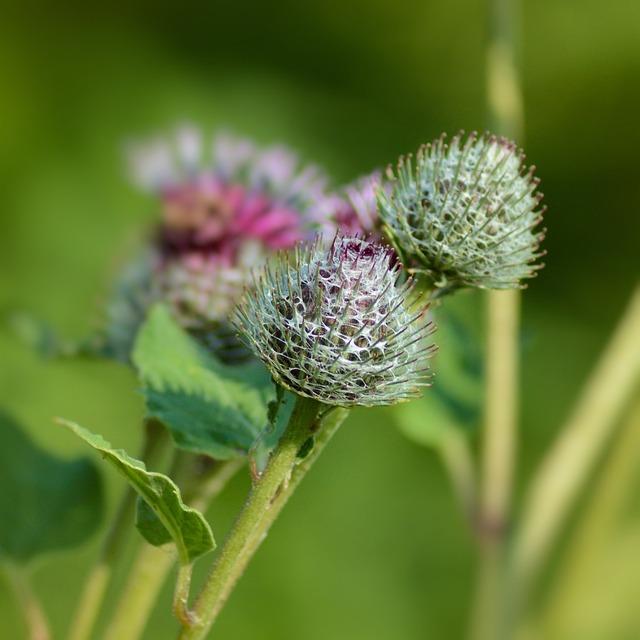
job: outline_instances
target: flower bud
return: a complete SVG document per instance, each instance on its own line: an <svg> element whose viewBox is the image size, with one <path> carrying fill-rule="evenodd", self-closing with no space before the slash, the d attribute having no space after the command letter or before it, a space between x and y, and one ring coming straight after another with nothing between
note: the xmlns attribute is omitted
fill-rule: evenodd
<svg viewBox="0 0 640 640"><path fill-rule="evenodd" d="M395 174L390 167L387 174L393 185L388 193L378 189L378 205L386 234L410 270L425 275L432 286L443 289L453 289L463 286L500 289L522 287L521 280L533 276L542 265L532 264L544 253L537 251L545 231L536 231L544 211L539 205L543 195L535 192L540 181L533 177L534 166L527 170L523 163L524 157L512 141L486 134L480 137L473 133L463 140L462 135L456 135L448 146L444 137L419 149L414 163L410 157L400 158Z"/></svg>
<svg viewBox="0 0 640 640"><path fill-rule="evenodd" d="M270 254L293 247L300 241L313 238L322 225L315 204L324 198L325 176L313 166L300 167L297 157L285 147L257 148L250 141L219 133L208 146L197 129L182 127L173 138L134 145L129 148L129 159L133 178L138 185L156 196L161 214L142 261L139 257L124 271L109 310L112 325L107 328L108 340L117 336L118 345L110 347L120 353L129 350L134 334L134 317L145 317L140 305L161 301L168 305L181 325L208 344L224 359L234 360L237 350L235 338L231 341L227 317L240 297L252 269L262 264ZM131 273L141 273L141 261L147 278L131 277Z"/></svg>
<svg viewBox="0 0 640 640"><path fill-rule="evenodd" d="M389 248L354 237L337 237L327 250L320 241L297 249L294 255L282 255L267 264L257 277L251 290L246 292L235 312L233 321L241 336L257 356L262 359L278 383L296 393L328 404L344 406L362 405L367 406L392 404L418 396L430 378L427 359L435 348L425 340L433 329L424 309L410 309L411 283L403 279L401 269Z"/></svg>

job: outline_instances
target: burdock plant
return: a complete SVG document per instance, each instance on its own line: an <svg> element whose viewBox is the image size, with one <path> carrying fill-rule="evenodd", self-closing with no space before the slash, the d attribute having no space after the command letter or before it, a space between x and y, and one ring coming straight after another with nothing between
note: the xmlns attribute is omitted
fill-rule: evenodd
<svg viewBox="0 0 640 640"><path fill-rule="evenodd" d="M104 338L107 352L135 366L143 393L150 436L140 461L72 422L60 421L102 455L132 486L113 521L81 599L68 636L72 640L92 639L113 567L122 554L131 519L147 542L138 553L106 630L105 640L139 639L167 572L174 561L179 565L173 606L183 640L202 640L206 635L278 514L352 408L397 405L419 398L431 381L431 302L464 288L510 290L488 292L487 351L478 369L486 375L481 473L477 473L471 446L458 429L444 445L450 425L434 424L427 400L392 409L399 418L418 407L417 431L449 460L454 485L465 494L463 502L482 552L473 634L481 640L509 637L542 565L640 373L640 293L636 293L608 351L595 372L559 442L528 490L521 523L511 522L510 509L517 403L518 291L539 268L542 210L537 178L514 143L490 134L439 138L383 175L377 172L333 192L327 192L322 172L300 168L294 156L281 148L260 149L244 140L219 135L207 153L197 133L187 129L169 142L156 142L133 151L135 175L156 197L160 215L136 261L115 289ZM65 478L56 483L31 482L19 464L10 464L5 495L36 495L41 504L55 499L68 508L56 508L56 546L67 546L87 535L98 521L99 481L90 462L66 464L31 450L13 423L1 417L17 448ZM192 607L189 592L193 563L216 547L212 529L202 512L247 459L252 482L248 498L213 561L210 573ZM9 537L0 528L0 553L17 556L8 564L35 636L46 637L46 622L16 564L51 544L17 522ZM163 465L170 442L174 445L168 475L145 467ZM94 508L80 526L76 514L88 503ZM445 398L454 415L456 398Z"/></svg>
<svg viewBox="0 0 640 640"><path fill-rule="evenodd" d="M276 382L297 395L297 401L287 427L264 472L257 478L246 504L230 533L192 612L192 618L181 634L182 640L204 638L240 575L290 494L347 414L346 407L396 404L416 396L428 380L427 359L434 348L427 340L433 328L423 309L413 310L410 296L411 284L404 280L389 248L354 237L337 237L327 250L319 242L300 249L291 257L283 256L268 264L239 304L234 317L236 326L253 351L266 365Z"/></svg>

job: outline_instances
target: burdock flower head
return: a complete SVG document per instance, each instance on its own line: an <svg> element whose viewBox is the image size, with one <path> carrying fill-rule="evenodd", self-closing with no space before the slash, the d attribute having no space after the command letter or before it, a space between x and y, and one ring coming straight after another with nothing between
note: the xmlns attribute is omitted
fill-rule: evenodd
<svg viewBox="0 0 640 640"><path fill-rule="evenodd" d="M386 233L410 270L424 274L434 287L446 289L468 286L499 289L521 287L522 280L533 276L541 266L533 264L542 254L538 249L545 231L536 231L544 210L539 207L542 196L536 192L539 181L533 177L534 166L527 170L523 163L524 157L512 141L486 134L479 138L473 133L464 140L460 133L447 144L444 137L419 149L414 163L410 157L400 158L395 174L390 167L387 174L393 185L389 192L378 190L378 205Z"/></svg>
<svg viewBox="0 0 640 640"><path fill-rule="evenodd" d="M412 309L408 299L411 290L389 248L354 237L338 236L328 250L319 242L298 248L293 255L282 255L267 264L242 299L234 314L234 324L255 354L262 359L278 383L296 393L328 404L344 406L392 404L418 396L429 380L427 359L435 347L425 340L433 329L424 309Z"/></svg>
<svg viewBox="0 0 640 640"><path fill-rule="evenodd" d="M185 328L217 343L220 336L226 342L225 321L241 294L251 269L262 264L268 255L279 250L291 248L299 241L313 238L323 222L317 203L324 198L325 176L313 166L301 168L295 155L283 147L257 148L250 141L225 134L218 135L207 145L198 131L192 128L182 128L173 139L154 140L130 147L129 158L133 177L138 185L156 195L159 200L161 216L146 253L125 273L112 306L111 332L118 330L120 338L132 334L130 327L152 301L162 301L169 305L175 316Z"/></svg>
<svg viewBox="0 0 640 640"><path fill-rule="evenodd" d="M157 236L158 259L157 282L163 298L169 301L186 326L195 326L225 318L237 300L249 270L259 264L270 252L291 247L300 240L314 236L317 221L313 217L314 203L323 195L324 177L313 167L299 169L297 158L288 149L276 147L259 150L248 141L223 134L214 138L210 154L205 153L202 139L196 130L185 129L179 132L174 143L155 143L135 149L132 153L134 171L141 185L154 190L161 199L163 217Z"/></svg>

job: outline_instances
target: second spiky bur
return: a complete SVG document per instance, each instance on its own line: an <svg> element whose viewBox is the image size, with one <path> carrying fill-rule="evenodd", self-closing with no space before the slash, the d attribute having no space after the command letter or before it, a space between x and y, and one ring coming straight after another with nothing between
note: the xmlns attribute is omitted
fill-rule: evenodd
<svg viewBox="0 0 640 640"><path fill-rule="evenodd" d="M541 266L534 263L544 253L537 251L545 231L537 231L544 209L539 206L543 195L536 192L539 182L533 175L534 168L525 168L523 155L512 141L487 134L480 137L472 133L465 140L461 134L452 138L448 145L443 137L419 149L414 162L411 157L401 158L395 172L390 168L387 175L392 184L390 190L378 192L378 205L386 234L410 269L425 275L433 288L454 289L463 286L486 288L514 288L522 286L522 280L533 276Z"/></svg>
<svg viewBox="0 0 640 640"><path fill-rule="evenodd" d="M423 309L411 311L407 302L412 286L402 278L399 266L389 248L355 237L338 237L328 250L320 242L298 249L293 256L281 255L261 272L251 290L246 293L236 311L234 323L250 347L264 362L278 383L298 394L324 403L343 406L392 404L417 396L430 379L426 360L435 348L425 340L433 328Z"/></svg>

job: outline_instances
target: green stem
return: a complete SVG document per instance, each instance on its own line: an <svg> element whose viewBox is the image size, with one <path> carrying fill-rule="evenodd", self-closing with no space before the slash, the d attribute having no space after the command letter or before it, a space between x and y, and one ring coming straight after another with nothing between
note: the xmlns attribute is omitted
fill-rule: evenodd
<svg viewBox="0 0 640 640"><path fill-rule="evenodd" d="M24 620L28 630L28 636L30 640L49 640L51 636L47 620L40 603L32 588L27 576L24 568L8 563L1 566L2 567L14 592L20 606Z"/></svg>
<svg viewBox="0 0 640 640"><path fill-rule="evenodd" d="M289 481L273 501L270 508L265 514L259 525L254 531L249 540L242 555L237 558L232 575L229 580L229 585L234 585L242 575L273 524L295 490L349 414L349 410L341 407L334 407L325 412L320 419L321 423L316 436L314 447L305 459L294 468Z"/></svg>
<svg viewBox="0 0 640 640"><path fill-rule="evenodd" d="M104 635L104 640L134 640L141 637L151 611L167 575L175 563L177 556L173 545L169 546L155 547L143 542L134 560L129 577L121 593L115 610Z"/></svg>
<svg viewBox="0 0 640 640"><path fill-rule="evenodd" d="M520 0L488 0L489 23L488 21L489 41L487 46L486 71L487 101L488 105L490 125L496 132L520 141L524 131L524 104L517 66L518 49L520 25Z"/></svg>
<svg viewBox="0 0 640 640"><path fill-rule="evenodd" d="M173 606L173 611L175 616L183 627L188 627L195 625L198 621L197 617L189 608L189 597L192 574L193 564L181 565L178 569L178 574L174 593Z"/></svg>
<svg viewBox="0 0 640 640"><path fill-rule="evenodd" d="M225 603L248 561L247 553L251 554L257 548L256 537L266 534L265 522L272 522L270 512L281 491L287 491L287 483L294 481L293 473L298 454L302 447L313 434L317 424L316 418L321 405L316 401L300 397L297 401L287 427L271 457L265 470L253 487L245 505L228 536L215 562L211 572L193 608L197 621L193 626L183 628L180 636L181 640L200 640L206 637L208 631Z"/></svg>
<svg viewBox="0 0 640 640"><path fill-rule="evenodd" d="M101 549L99 557L86 579L68 635L69 640L88 640L93 637L95 625L103 604L106 593L116 562L120 557L129 539L132 529L131 525L135 509L136 493L130 488L126 488ZM149 420L145 426L145 438L141 458L146 464L152 466L161 456L168 439L164 427L154 420Z"/></svg>
<svg viewBox="0 0 640 640"><path fill-rule="evenodd" d="M270 508L265 514L259 525L255 530L245 548L244 554L236 562L234 582L240 577L265 537L271 526L300 483L349 414L349 410L341 407L334 407L324 412L320 418L320 425L315 438L314 447L304 460L295 466L289 481L273 501Z"/></svg>
<svg viewBox="0 0 640 640"><path fill-rule="evenodd" d="M519 296L512 291L502 292L489 292L488 297L488 331L486 369L487 377L485 397L485 424L482 457L482 472L480 502L480 530L492 538L499 537L506 527L510 509L516 448L518 397L518 364Z"/></svg>
<svg viewBox="0 0 640 640"><path fill-rule="evenodd" d="M511 573L514 616L519 613L528 594L576 501L589 477L600 454L613 432L621 412L632 397L640 379L640 285L638 285L614 334L586 384L583 391L552 449L547 454L526 495L522 521L515 541Z"/></svg>
<svg viewBox="0 0 640 640"><path fill-rule="evenodd" d="M103 640L137 640L142 634L154 604L170 570L174 566L176 559L175 549L167 547L155 547L144 543L135 557L130 574L122 591ZM236 459L223 462L216 462L205 478L198 476L195 486L185 491L184 498L186 503L201 511L205 511L214 498L219 495L230 480L244 464L244 459ZM187 483L196 479L187 478Z"/></svg>
<svg viewBox="0 0 640 640"><path fill-rule="evenodd" d="M472 637L478 640L494 640L501 637L504 603L506 536L510 516L511 496L516 445L517 421L519 298L518 292L489 292L488 297L487 385L485 399L485 423L481 467L481 482L476 526L478 531L480 557L472 623Z"/></svg>
<svg viewBox="0 0 640 640"><path fill-rule="evenodd" d="M495 640L502 637L505 612L505 587L506 537L510 516L517 438L519 367L519 336L520 290L488 291L487 378L478 519L480 554L471 636L477 640ZM516 61L518 34L519 0L489 0L489 41L487 51L487 96L491 125L496 132L521 141L524 121L522 93L519 84Z"/></svg>

